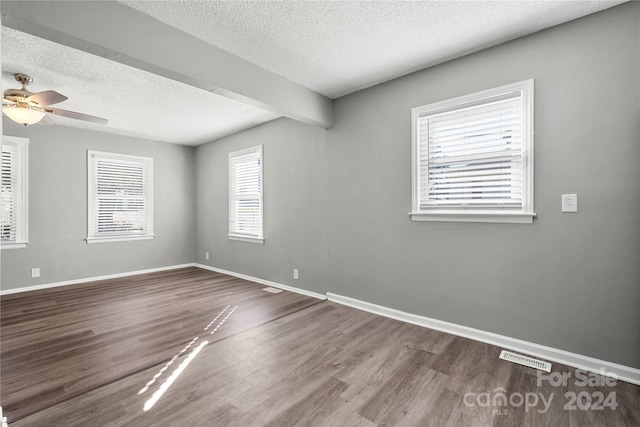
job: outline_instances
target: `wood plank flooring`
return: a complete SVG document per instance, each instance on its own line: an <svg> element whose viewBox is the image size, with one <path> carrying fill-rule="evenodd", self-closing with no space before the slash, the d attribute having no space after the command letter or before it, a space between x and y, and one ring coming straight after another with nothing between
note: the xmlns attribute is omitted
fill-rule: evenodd
<svg viewBox="0 0 640 427"><path fill-rule="evenodd" d="M640 387L621 382L611 386L578 386L575 369L555 364L552 371L572 376L563 386L538 379L536 370L497 359L500 348L385 318L328 302L309 301L290 293L255 295L261 287L239 282L222 274L205 279L195 279L205 273L191 269L167 274L182 285L169 286L162 297L150 292L146 297L171 314L137 318L136 323L149 323L148 329L132 327L131 338L117 337L128 344L140 339L137 350L116 352L118 364L137 358L148 361L157 349L173 355L191 341L193 345L164 370L166 357L154 365L136 370L36 411L9 425L17 426L366 426L640 426ZM7 319L14 335L45 327L50 338L43 341L47 350L56 346L47 340L59 333L73 342L84 342L87 324L76 329L68 318L75 315L56 311L45 296L18 310L17 300L9 304L14 311ZM96 318L110 326L98 331L108 334L120 320L149 303L137 295L142 289L112 296L120 302L106 309L97 296L91 306ZM75 369L72 363L55 376L63 385L37 386L38 375L32 375L34 390L66 390L87 379L86 369L97 375L113 357L99 357L98 351L90 349L90 358L98 365ZM593 398L592 407L599 394L615 394L616 409L610 405L598 410L572 409L565 393L583 393L582 408ZM213 328L220 325L214 335L197 334L179 318L199 311L186 303L199 307L215 307L196 319ZM14 345L13 359L40 358L37 339L34 335L21 346ZM212 281L198 297L173 298L177 288L195 287L199 281ZM67 320L51 320L52 324L36 317L19 318L19 311L26 313L48 309ZM299 304L271 299L280 296L301 298ZM113 318L108 312L122 306L130 307ZM495 396L501 393L511 400L503 407ZM10 369L8 375L21 379L28 374ZM174 340L174 327L189 332ZM262 312L251 327L251 310ZM223 324L219 323L237 304L238 308ZM166 332L153 334L154 321ZM207 303L201 302L211 292L219 294ZM25 383L14 392L23 396ZM5 405L5 380L3 374L3 409ZM52 298L59 303L72 296ZM53 357L50 362L75 355ZM234 319L241 325L231 329ZM19 356L19 348L30 349ZM227 305L231 306L212 322ZM39 375L49 375L42 367ZM532 405L534 393L539 401ZM176 380L167 388L169 378ZM129 298L139 302L129 305ZM247 305L243 315L236 316ZM540 399L550 402L546 407Z"/></svg>
<svg viewBox="0 0 640 427"><path fill-rule="evenodd" d="M154 273L39 291L3 296L0 301L1 377L0 399L5 414L12 421L124 377L168 361L196 336L208 334L210 343L320 302L316 299L289 292L273 294L261 290L264 286L206 270L193 267L165 272ZM235 306L239 306L214 335L203 330L219 313L225 310L219 320L223 319Z"/></svg>

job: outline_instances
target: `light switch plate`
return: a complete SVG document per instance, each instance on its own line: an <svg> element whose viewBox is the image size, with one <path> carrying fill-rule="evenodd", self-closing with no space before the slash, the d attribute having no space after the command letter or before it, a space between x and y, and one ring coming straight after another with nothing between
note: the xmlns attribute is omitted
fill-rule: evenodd
<svg viewBox="0 0 640 427"><path fill-rule="evenodd" d="M564 213L568 212L570 213L577 212L578 210L578 203L577 194L563 194L562 197L562 212Z"/></svg>

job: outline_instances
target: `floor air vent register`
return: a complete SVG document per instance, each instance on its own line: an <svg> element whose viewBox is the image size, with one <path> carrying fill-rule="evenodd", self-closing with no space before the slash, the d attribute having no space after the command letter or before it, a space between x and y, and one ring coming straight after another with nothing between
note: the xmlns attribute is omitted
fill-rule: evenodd
<svg viewBox="0 0 640 427"><path fill-rule="evenodd" d="M551 372L551 363L535 359L522 355L511 352L504 350L503 349L499 357L500 359L508 361L547 372Z"/></svg>

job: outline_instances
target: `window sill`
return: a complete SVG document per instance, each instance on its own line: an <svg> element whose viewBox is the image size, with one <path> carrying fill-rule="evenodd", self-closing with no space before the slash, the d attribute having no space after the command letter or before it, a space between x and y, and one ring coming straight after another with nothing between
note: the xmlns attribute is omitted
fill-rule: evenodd
<svg viewBox="0 0 640 427"><path fill-rule="evenodd" d="M26 243L13 243L11 244L3 244L1 245L1 249L3 250L8 249L6 250L17 249L21 249L26 248Z"/></svg>
<svg viewBox="0 0 640 427"><path fill-rule="evenodd" d="M149 240L153 239L155 235L141 235L139 236L125 236L103 237L93 237L85 239L88 244L100 243L117 242L127 241L144 240Z"/></svg>
<svg viewBox="0 0 640 427"><path fill-rule="evenodd" d="M228 236L229 240L239 241L252 243L263 244L264 244L264 240L263 238L259 238L246 236L233 235L229 234Z"/></svg>
<svg viewBox="0 0 640 427"><path fill-rule="evenodd" d="M498 223L505 223L528 224L533 223L533 218L537 215L534 213L491 213L469 212L409 212L412 221L454 222Z"/></svg>

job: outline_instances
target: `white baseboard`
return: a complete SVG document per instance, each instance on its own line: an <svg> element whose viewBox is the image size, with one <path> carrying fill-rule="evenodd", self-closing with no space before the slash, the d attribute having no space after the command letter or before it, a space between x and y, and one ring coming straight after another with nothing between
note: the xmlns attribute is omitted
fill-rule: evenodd
<svg viewBox="0 0 640 427"><path fill-rule="evenodd" d="M640 369L630 367L586 356L497 334L405 312L370 303L352 298L331 293L327 293L328 300L354 308L401 321L463 337L523 353L540 358L598 374L602 374L602 370L608 374L614 374L619 380L640 386Z"/></svg>
<svg viewBox="0 0 640 427"><path fill-rule="evenodd" d="M0 296L44 289L90 282L123 277L141 274L157 272L194 266L194 263L188 263L186 264L175 265L148 269L100 276L56 282L12 289L0 290Z"/></svg>
<svg viewBox="0 0 640 427"><path fill-rule="evenodd" d="M24 292L129 276L195 266L204 269L236 277L272 287L277 288L323 300L327 300L371 313L463 337L523 353L590 372L602 374L603 369L607 374L614 373L619 380L640 386L640 369L630 367L546 346L452 323L404 312L352 298L331 293L322 294L250 276L197 263L183 264L115 274L71 280L12 289L0 290L0 296Z"/></svg>
<svg viewBox="0 0 640 427"><path fill-rule="evenodd" d="M243 279L265 285L284 290L319 299L324 300L328 299L325 295L311 291L306 290L282 284L258 278L218 268L196 263L195 266L201 268L220 273L225 274Z"/></svg>

